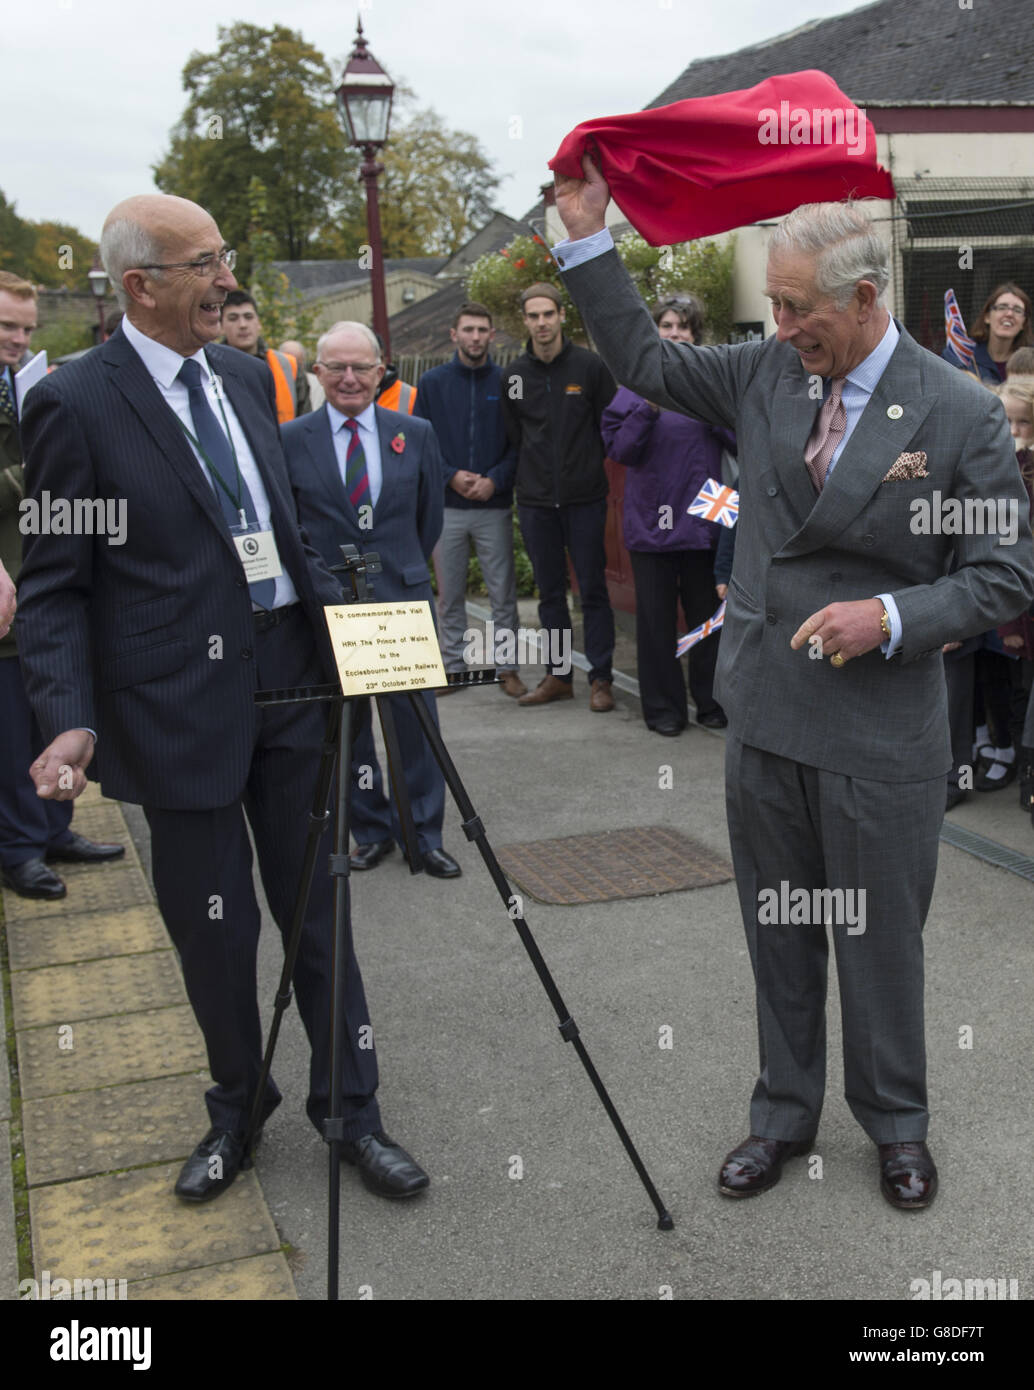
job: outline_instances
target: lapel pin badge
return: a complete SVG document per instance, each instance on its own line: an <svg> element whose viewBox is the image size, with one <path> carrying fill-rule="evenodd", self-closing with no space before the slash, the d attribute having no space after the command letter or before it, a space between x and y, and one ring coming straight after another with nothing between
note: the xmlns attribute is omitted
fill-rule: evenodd
<svg viewBox="0 0 1034 1390"><path fill-rule="evenodd" d="M887 417L892 420L897 420L902 417L904 412L902 406L898 404L892 404L887 409Z"/></svg>

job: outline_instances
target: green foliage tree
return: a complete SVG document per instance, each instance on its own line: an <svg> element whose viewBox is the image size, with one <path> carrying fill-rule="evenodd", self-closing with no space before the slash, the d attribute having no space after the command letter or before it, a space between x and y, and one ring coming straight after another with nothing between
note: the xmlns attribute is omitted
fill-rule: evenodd
<svg viewBox="0 0 1034 1390"><path fill-rule="evenodd" d="M302 297L290 284L286 276L273 265L276 255L276 238L268 229L268 200L265 188L257 177L252 177L248 191L250 221L247 243L251 259L250 291L255 299L266 344L275 347L286 338L304 340L313 334L314 312L305 309Z"/></svg>
<svg viewBox="0 0 1034 1390"><path fill-rule="evenodd" d="M566 313L565 331L572 339L583 340L585 335L579 314L567 291L555 261L538 234L518 235L499 251L482 256L472 266L467 277L467 294L469 299L482 303L493 312L494 321L519 340L525 333L520 307L520 294L533 283L544 282L552 284L560 293Z"/></svg>
<svg viewBox="0 0 1034 1390"><path fill-rule="evenodd" d="M0 268L15 274L25 275L25 265L31 254L34 240L31 227L16 214L16 204L8 202L0 190Z"/></svg>
<svg viewBox="0 0 1034 1390"><path fill-rule="evenodd" d="M28 223L34 238L32 250L24 264L24 276L34 282L48 287L82 291L89 287L88 274L97 251L97 244L68 224L46 221Z"/></svg>
<svg viewBox="0 0 1034 1390"><path fill-rule="evenodd" d="M348 148L334 109L332 74L322 53L296 32L279 24L267 29L242 22L218 29L219 46L215 53L193 53L183 69L182 82L189 100L172 134L169 150L153 170L159 189L193 199L213 213L226 240L242 250L241 273L246 281L252 273L246 238L250 220L248 192L252 178L258 178L269 193L266 231L274 238L278 259L302 259L317 236L346 222L364 226L361 191L355 181L359 155Z"/></svg>
<svg viewBox="0 0 1034 1390"><path fill-rule="evenodd" d="M722 245L702 240L663 248L650 247L638 234L628 233L617 244L618 253L647 303L680 291L694 293L704 302L710 341L726 341L732 325L732 275L735 250L734 237ZM519 304L521 292L534 282L549 282L560 291L566 313L565 331L575 340L584 340L584 327L551 255L539 236L516 236L505 249L477 259L467 277L468 298L484 303L507 331L518 338L525 334Z"/></svg>
<svg viewBox="0 0 1034 1390"><path fill-rule="evenodd" d="M441 117L432 109L418 110L404 124L392 132L381 157L386 170L382 178L382 230L386 257L413 257L448 256L460 248L491 216L500 180L492 171L492 163L474 134L448 129Z"/></svg>

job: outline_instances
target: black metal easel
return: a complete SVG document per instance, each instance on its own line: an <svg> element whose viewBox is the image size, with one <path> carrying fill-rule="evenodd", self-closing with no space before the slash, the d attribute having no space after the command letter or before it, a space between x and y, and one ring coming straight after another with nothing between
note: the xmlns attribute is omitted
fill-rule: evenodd
<svg viewBox="0 0 1034 1390"><path fill-rule="evenodd" d="M343 1121L341 1115L341 1050L346 934L351 921L349 839L351 796L351 751L354 729L354 704L357 697L345 697L339 683L256 692L258 706L326 700L330 706L309 823L305 854L270 1030L244 1144L245 1167L262 1120L261 1113L282 1017L292 998L291 984L320 843L329 817L328 804L335 761L338 769L334 848L329 857L329 871L334 878L334 927L332 961L331 1042L331 1088L324 1137L330 1147L328 1210L328 1300L337 1301L339 1268L340 1168ZM513 893L490 845L483 827L442 739L417 690L405 692L461 814L464 834L474 841L556 1013L562 1039L572 1043L656 1211L658 1230L672 1230L674 1225L580 1037L579 1030L569 1012L523 915L511 916ZM420 872L417 840L388 696L374 697L385 738L391 780L411 872ZM355 546L342 545L343 563L331 568L350 577L354 594L344 602L372 602L367 578L381 570L376 554L360 555ZM465 687L496 682L495 671L464 673L449 685Z"/></svg>

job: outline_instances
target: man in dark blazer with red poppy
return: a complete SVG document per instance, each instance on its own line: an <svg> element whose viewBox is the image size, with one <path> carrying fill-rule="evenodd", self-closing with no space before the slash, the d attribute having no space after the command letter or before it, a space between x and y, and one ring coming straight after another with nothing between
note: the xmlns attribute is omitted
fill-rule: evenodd
<svg viewBox="0 0 1034 1390"><path fill-rule="evenodd" d="M283 427L283 441L301 524L328 565L340 561L342 543L379 554L382 571L373 581L373 602L433 600L428 563L443 524L443 465L434 429L424 420L374 405L385 369L376 336L361 322L338 322L319 339L315 371L327 397L321 409ZM390 696L423 870L438 878L458 878L461 868L442 847L444 779L406 697ZM386 796L377 760L368 703L363 704L353 750L352 830L357 844L350 862L358 871L373 868L402 840L397 808ZM437 723L435 698L429 691L421 697Z"/></svg>

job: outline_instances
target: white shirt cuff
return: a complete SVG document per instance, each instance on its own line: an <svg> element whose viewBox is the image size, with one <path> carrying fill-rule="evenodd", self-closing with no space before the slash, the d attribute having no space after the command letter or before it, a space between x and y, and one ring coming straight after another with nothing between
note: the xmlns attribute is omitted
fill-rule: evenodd
<svg viewBox="0 0 1034 1390"><path fill-rule="evenodd" d="M552 248L552 253L560 269L566 271L591 259L595 258L614 247L614 241L610 229L605 227L598 232L579 240L564 239Z"/></svg>
<svg viewBox="0 0 1034 1390"><path fill-rule="evenodd" d="M888 616L892 637L881 644L881 649L889 660L900 648L902 637L902 625L899 610L893 597L889 594L881 594L876 596L883 604Z"/></svg>

